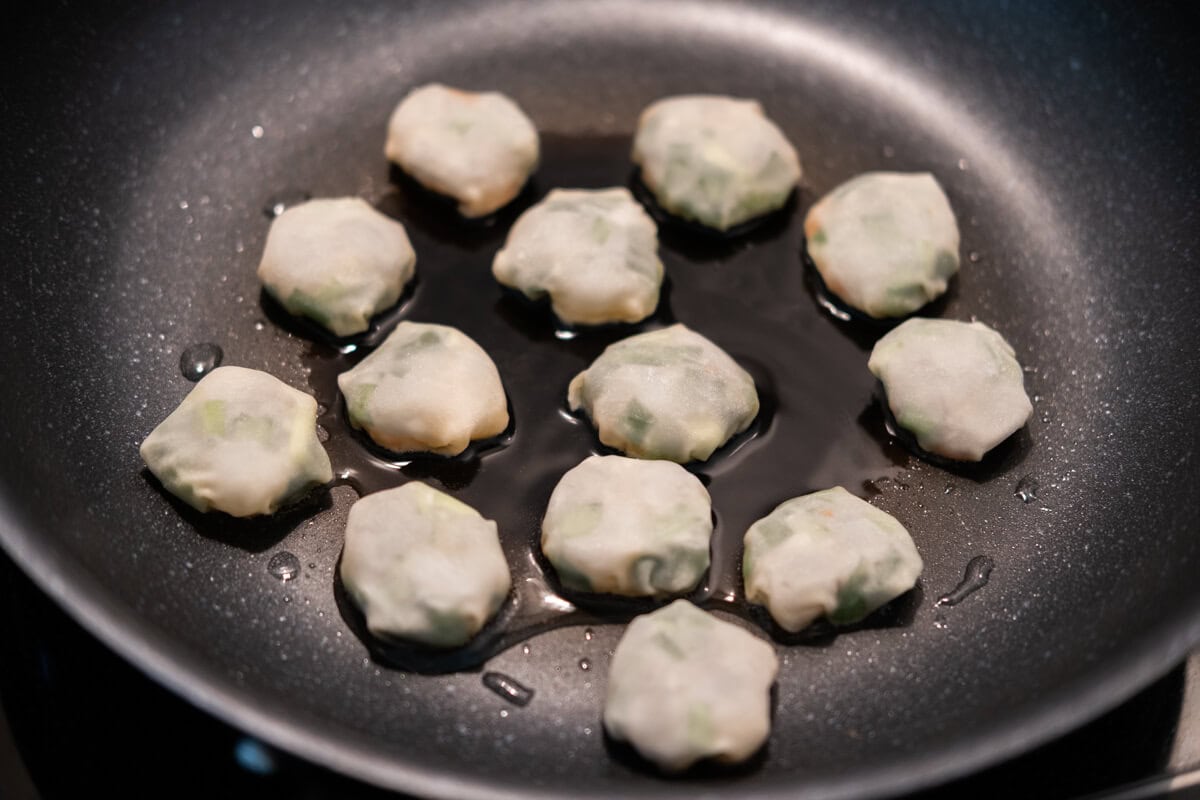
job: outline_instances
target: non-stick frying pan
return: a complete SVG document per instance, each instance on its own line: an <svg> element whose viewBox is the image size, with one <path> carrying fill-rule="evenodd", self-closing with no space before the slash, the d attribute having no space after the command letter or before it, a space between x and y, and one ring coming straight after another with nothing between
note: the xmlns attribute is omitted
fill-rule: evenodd
<svg viewBox="0 0 1200 800"><path fill-rule="evenodd" d="M430 796L796 796L881 795L930 784L1024 749L1101 712L1162 672L1200 638L1196 477L1200 276L1195 273L1198 145L1195 21L1139 9L1067 4L760 4L598 1L582 3L431 3L81 4L6 25L3 152L3 450L0 468L0 540L50 594L110 645L199 706L313 760L382 784ZM661 232L670 288L651 326L679 319L712 337L755 374L765 409L752 434L698 468L712 492L718 524L714 574L696 600L737 612L737 539L750 521L790 495L841 482L899 517L910 528L928 566L918 589L855 629L775 639L783 662L769 748L746 768L663 779L601 733L604 672L630 607L577 608L566 627L533 549L541 508L559 474L598 446L588 426L564 414L565 382L623 330L556 331L547 312L500 291L487 269L514 215L554 185L638 185L625 154L638 110L658 96L695 90L758 97L800 150L806 175L793 205L755 230L721 240L664 219ZM962 225L964 267L948 298L924 313L991 323L1020 353L1036 411L1027 428L977 468L944 468L913 458L888 434L864 360L879 327L830 315L803 255L799 218L818 195L865 169L932 170L943 182ZM517 419L507 446L472 459L389 465L346 431L331 379L372 344L370 336L342 352L262 299L253 273L272 207L309 195L362 195L406 223L419 255L417 285L398 316L455 323L493 353ZM523 708L487 689L473 660L396 663L365 644L334 580L342 523L356 493L417 477L448 488L498 520L520 589L478 662L535 690ZM136 445L191 387L179 371L185 348L215 342L228 363L261 368L319 396L340 482L330 491L273 519L243 522L194 514L167 496L142 469ZM409 87L432 80L511 93L543 131L544 167L515 206L476 226L459 223L448 206L390 171L380 152L387 113ZM955 605L938 604L977 555L995 562L989 583Z"/></svg>

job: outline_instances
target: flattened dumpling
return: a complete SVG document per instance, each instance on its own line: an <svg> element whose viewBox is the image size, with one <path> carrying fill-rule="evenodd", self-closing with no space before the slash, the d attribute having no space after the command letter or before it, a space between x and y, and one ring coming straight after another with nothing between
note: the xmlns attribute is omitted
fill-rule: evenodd
<svg viewBox="0 0 1200 800"><path fill-rule="evenodd" d="M537 130L525 113L508 97L496 92L477 93L452 88L434 83L414 89L399 104L390 118L385 155L426 188L457 199L459 212L466 217L481 217L501 208L516 197L539 162L539 142Z"/></svg>
<svg viewBox="0 0 1200 800"><path fill-rule="evenodd" d="M924 565L907 530L891 515L854 496L839 486L788 500L750 527L744 537L743 573L748 601L766 606L775 622L788 631L797 632L822 615L835 624L852 624L913 587Z"/></svg>
<svg viewBox="0 0 1200 800"><path fill-rule="evenodd" d="M657 254L657 227L625 187L597 190L552 190L545 199L522 214L513 227L504 246L495 256L492 272L501 284L515 288L534 300L548 294L555 314L566 323L591 325L618 322L638 322L652 313L657 306L664 268Z"/></svg>
<svg viewBox="0 0 1200 800"><path fill-rule="evenodd" d="M896 327L876 343L867 366L883 384L888 405L898 424L915 436L919 446L930 453L957 460L976 461L1027 423L1033 407L1024 389L1023 372L1012 347L999 333L982 323L913 318Z"/></svg>
<svg viewBox="0 0 1200 800"><path fill-rule="evenodd" d="M506 397L495 363L474 340L450 326L402 321L382 344L352 369L338 376L338 385L345 398L351 426L365 431L378 445L396 452L428 451L444 455L458 455L473 441L503 433L509 422Z"/></svg>
<svg viewBox="0 0 1200 800"><path fill-rule="evenodd" d="M406 639L439 647L455 647L467 643L499 610L511 587L511 578L499 539L496 523L482 517L476 510L449 495L418 482L365 496L350 507L339 573L348 595L364 615L369 632L378 637Z"/></svg>
<svg viewBox="0 0 1200 800"><path fill-rule="evenodd" d="M758 101L713 95L683 95L658 100L643 110L633 145L632 160L640 166L642 180L654 194L660 206L678 216L723 231L782 207L800 180L801 170L797 153L779 128L766 117Z"/></svg>
<svg viewBox="0 0 1200 800"><path fill-rule="evenodd" d="M780 665L772 647L747 631L703 611L682 599L663 608L634 619L628 626L612 657L602 720L612 738L628 741L640 754L668 772L680 771L707 757L728 763L743 761L760 749L770 733L770 690Z"/></svg>
<svg viewBox="0 0 1200 800"><path fill-rule="evenodd" d="M592 456L564 474L552 493L542 525L541 548L568 589L633 596L660 596L693 590L708 567L710 542L713 528L709 495L700 480L677 464L664 461L650 461L614 456Z"/></svg>
<svg viewBox="0 0 1200 800"><path fill-rule="evenodd" d="M873 172L857 176L833 190L812 207L805 220L808 253L829 290L847 304L875 318L897 317L912 313L946 292L949 279L959 268L959 232L956 219L945 193L932 174Z"/></svg>
<svg viewBox="0 0 1200 800"><path fill-rule="evenodd" d="M330 461L316 434L317 403L312 397L261 371L234 366L218 367L199 381L175 410L149 434L139 449L145 464L168 491L199 511L218 510L240 518L271 513L288 502L333 479Z"/></svg>
<svg viewBox="0 0 1200 800"><path fill-rule="evenodd" d="M608 346L587 370L575 376L569 385L568 402L571 410L585 409L598 430L600 442L635 457L683 462L706 459L733 436L747 429L759 410L758 397L752 377L714 343L680 323L666 328L632 336Z"/></svg>
<svg viewBox="0 0 1200 800"><path fill-rule="evenodd" d="M367 331L371 317L395 304L414 272L416 257L403 225L380 213L360 198L314 199L285 210L271 224L257 274L269 293L290 313L310 318L339 337Z"/></svg>

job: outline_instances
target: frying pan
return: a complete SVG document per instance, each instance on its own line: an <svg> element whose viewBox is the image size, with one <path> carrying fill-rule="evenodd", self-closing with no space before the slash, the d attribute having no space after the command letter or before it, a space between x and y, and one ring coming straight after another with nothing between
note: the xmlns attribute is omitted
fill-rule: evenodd
<svg viewBox="0 0 1200 800"><path fill-rule="evenodd" d="M113 648L192 702L297 754L380 784L427 796L881 796L929 785L1025 749L1100 713L1172 666L1200 637L1196 480L1200 278L1194 269L1198 171L1194 19L1086 4L758 4L600 0L584 3L430 3L82 4L6 25L3 171L4 457L0 464L0 541L44 589ZM919 588L855 629L775 639L783 663L768 749L746 768L663 779L601 734L604 671L630 608L537 606L556 589L533 552L540 511L558 475L598 446L588 426L562 412L566 380L623 330L558 331L544 308L525 306L491 282L486 270L514 215L554 185L638 185L624 154L639 110L654 97L695 90L758 97L799 148L806 176L790 208L740 237L716 240L664 219L661 235L670 288L651 326L679 319L716 340L756 375L765 409L751 434L697 468L713 496L718 525L713 574L695 600L736 612L737 537L750 521L790 495L843 482L908 525L927 565ZM1036 411L1027 428L976 468L947 468L912 458L887 432L864 361L879 328L829 315L803 254L798 220L817 196L864 169L932 170L945 186L962 225L964 267L948 298L926 313L996 325L1020 353ZM329 381L378 336L333 346L262 299L253 274L272 206L308 195L362 195L406 223L419 255L417 285L395 316L453 322L491 351L505 380L516 422L504 446L470 459L389 464L347 433ZM461 663L402 664L362 640L334 579L345 515L357 492L417 477L448 488L498 521L519 587L487 650ZM339 483L307 504L267 520L240 522L187 512L142 471L136 446L192 387L179 373L182 351L200 342L219 344L228 363L260 368L319 395ZM446 206L389 170L380 153L386 114L409 87L432 80L511 93L544 132L544 166L515 206L478 225L460 224ZM989 583L955 605L938 604L977 555L995 562ZM535 690L522 708L483 686L480 663Z"/></svg>

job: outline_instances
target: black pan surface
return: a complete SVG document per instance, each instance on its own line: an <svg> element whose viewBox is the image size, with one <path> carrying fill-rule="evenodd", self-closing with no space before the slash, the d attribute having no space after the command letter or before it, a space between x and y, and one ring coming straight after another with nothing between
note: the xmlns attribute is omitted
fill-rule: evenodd
<svg viewBox="0 0 1200 800"><path fill-rule="evenodd" d="M265 3L219 10L196 4L67 9L7 27L3 217L4 457L0 462L0 540L41 585L115 648L195 703L305 757L381 784L429 796L884 795L936 782L1026 748L1099 713L1174 664L1200 636L1197 453L1197 79L1188 50L1195 21L1080 5L748 5L678 1L659 3ZM927 564L919 589L853 630L777 641L783 664L768 751L745 769L664 780L603 737L599 717L608 657L632 608L562 608L532 551L540 513L557 477L597 446L588 427L562 414L566 381L622 329L555 335L549 314L501 292L487 270L515 214L554 186L635 185L626 154L638 110L655 97L697 90L758 97L800 150L806 177L793 205L758 229L726 242L665 221L661 233L670 289L650 326L681 320L719 342L755 374L765 405L754 431L701 468L719 519L712 577L694 598L739 620L736 541L748 523L790 495L841 482L906 522ZM864 361L881 329L831 316L803 262L799 219L818 195L864 169L931 169L943 182L962 224L964 268L948 299L925 313L996 325L1020 353L1036 412L1027 429L976 469L946 469L911 458L886 432ZM418 253L418 283L397 316L456 324L490 350L504 377L517 422L504 446L467 460L385 464L345 431L331 377L370 349L372 335L341 351L262 300L253 274L272 207L308 195L361 195L406 223ZM416 477L447 488L498 520L520 590L475 660L535 690L521 708L488 690L473 659L394 662L363 644L334 584L342 524L356 494ZM183 351L206 341L220 345L226 363L265 369L320 399L339 485L276 519L248 523L202 517L171 501L142 470L136 446L192 387L179 372ZM387 113L409 87L432 80L511 93L543 131L544 165L522 199L490 222L470 226L388 168L380 152ZM978 555L996 564L987 585L955 606L937 605Z"/></svg>

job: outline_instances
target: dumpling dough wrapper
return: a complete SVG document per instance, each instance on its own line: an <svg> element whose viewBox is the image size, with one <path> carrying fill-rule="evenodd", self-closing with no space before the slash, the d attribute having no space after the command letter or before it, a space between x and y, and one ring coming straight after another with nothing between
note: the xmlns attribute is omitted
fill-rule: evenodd
<svg viewBox="0 0 1200 800"><path fill-rule="evenodd" d="M236 366L222 366L201 379L177 408L144 439L139 451L148 468L168 491L199 511L219 510L239 518L272 513L281 506L332 480L331 463L316 434L317 404L313 397L287 385L267 373Z"/></svg>

